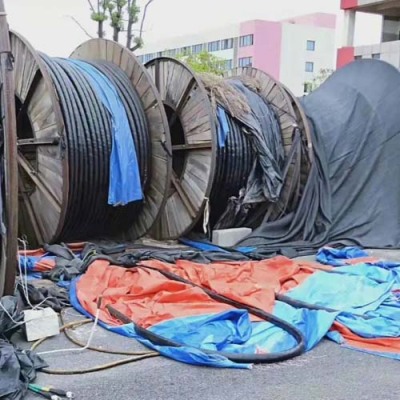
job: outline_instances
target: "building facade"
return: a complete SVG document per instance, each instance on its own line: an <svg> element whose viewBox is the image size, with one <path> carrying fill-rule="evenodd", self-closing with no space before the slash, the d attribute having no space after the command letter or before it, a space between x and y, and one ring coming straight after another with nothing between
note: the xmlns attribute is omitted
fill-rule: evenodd
<svg viewBox="0 0 400 400"><path fill-rule="evenodd" d="M337 63L337 67L341 67L357 59L370 58L380 59L388 62L398 68L400 68L400 1L396 0L341 0L341 7L344 11L345 15L345 23L344 42L342 47L338 50ZM354 47L354 35L356 24L356 17L358 12L370 13L382 16L382 28L381 43Z"/></svg>
<svg viewBox="0 0 400 400"><path fill-rule="evenodd" d="M279 21L254 20L222 27L216 30L165 40L160 40L155 43L148 43L138 54L141 61L145 63L156 57L163 56L176 56L180 54L197 53L207 51L224 60L226 69L237 67L253 66L268 73L283 83L297 95L303 95L306 82L311 82L321 69L334 69L335 63L335 43L336 15L317 13Z"/></svg>

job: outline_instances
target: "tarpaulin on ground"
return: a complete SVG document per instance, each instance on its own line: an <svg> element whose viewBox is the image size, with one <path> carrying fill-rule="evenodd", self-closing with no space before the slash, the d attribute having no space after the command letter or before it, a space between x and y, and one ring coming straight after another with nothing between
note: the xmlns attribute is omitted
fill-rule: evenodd
<svg viewBox="0 0 400 400"><path fill-rule="evenodd" d="M390 261L369 256L366 251L356 247L348 247L337 249L329 247L325 247L320 249L317 253L316 259L319 263L332 266L341 266L358 264L362 263L366 263L375 265L384 268L395 268L400 266L400 262Z"/></svg>
<svg viewBox="0 0 400 400"><path fill-rule="evenodd" d="M70 251L71 256L73 254L78 255L83 249L86 243L72 243L67 245L62 246L54 245L53 246L45 245L46 248L42 248L31 250L23 249L25 250L19 250L19 261L21 266L22 272L26 273L39 272L47 272L52 270L55 268L57 255L51 251L55 246L60 248L64 247L66 251Z"/></svg>
<svg viewBox="0 0 400 400"><path fill-rule="evenodd" d="M342 311L338 315L328 337L335 341L348 347L383 356L400 360L400 302L396 295L400 288L400 267L388 269L384 266L361 263L352 266L338 267L329 273L321 271L313 275L302 284L288 293L289 297Z"/></svg>
<svg viewBox="0 0 400 400"><path fill-rule="evenodd" d="M377 60L360 60L338 70L318 89L302 99L301 103L312 126L313 162L307 183L297 210L276 222L269 222L267 218L241 245L256 246L265 253L273 253L284 246L297 249L299 254L312 251L328 243L342 242L373 248L400 248L400 186L397 181L400 171L398 156L400 149L400 114L397 109L400 96L400 72L392 66Z"/></svg>
<svg viewBox="0 0 400 400"><path fill-rule="evenodd" d="M157 271L145 269L129 269L113 266L108 262L97 260L71 289L71 303L79 310L93 315L96 311L98 297L102 296L102 309L100 313L100 320L115 331L135 338L165 355L187 363L225 367L247 367L247 365L236 364L226 358L203 353L199 348L242 353L278 352L292 348L295 344L294 339L287 333L271 324L249 315L248 311L236 309L213 299L201 289L187 284L170 280ZM270 311L297 327L306 336L306 348L310 349L317 344L326 333L332 324L335 316L325 311L314 311L294 308L284 303L275 303L273 291L287 290L307 278L315 270L307 265L297 264L286 258L282 257L267 261L230 264L212 264L207 266L179 260L176 266L156 261L143 262L144 265L163 270L173 272L246 304ZM176 339L185 346L181 348L155 346L135 333L132 326L114 328L120 323L107 312L106 308L108 304L129 317L142 327L149 328L154 332L161 333L171 339Z"/></svg>
<svg viewBox="0 0 400 400"><path fill-rule="evenodd" d="M390 267L363 263L335 268L308 263L298 263L284 257L277 257L272 259L258 262L216 263L204 265L187 261L179 261L174 265L158 261L145 261L140 264L156 269L137 268L129 269L110 265L108 261L97 261L92 264L85 275L75 282L71 291L71 303L78 309L88 315L95 315L98 297L103 297L100 319L108 328L128 336L135 337L143 343L169 357L188 363L226 367L239 367L226 359L203 353L201 349L235 352L277 352L293 347L294 339L284 331L245 312L214 300L200 288L168 279L157 270L167 271L241 303L270 312L297 327L306 336L306 349L311 349L325 336L345 346L396 359L400 357L400 267ZM108 303L141 326L185 345L181 348L156 346L136 333L132 325L122 326L106 309ZM294 300L298 300L321 308L317 310L296 307L275 299L275 293L282 293ZM353 249L349 249L349 254L360 254Z"/></svg>

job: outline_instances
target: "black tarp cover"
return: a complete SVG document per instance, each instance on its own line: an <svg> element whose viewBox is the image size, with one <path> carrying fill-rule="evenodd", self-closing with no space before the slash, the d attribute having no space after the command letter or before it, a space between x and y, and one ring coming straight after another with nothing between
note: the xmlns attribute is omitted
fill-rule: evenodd
<svg viewBox="0 0 400 400"><path fill-rule="evenodd" d="M294 248L301 254L326 244L335 242L352 243L366 247L383 248L400 248L400 72L387 63L376 60L359 60L337 71L317 90L302 99L302 105L313 127L314 160L302 199L296 211L275 222L263 222L241 245L258 246L258 252L272 253L283 248Z"/></svg>

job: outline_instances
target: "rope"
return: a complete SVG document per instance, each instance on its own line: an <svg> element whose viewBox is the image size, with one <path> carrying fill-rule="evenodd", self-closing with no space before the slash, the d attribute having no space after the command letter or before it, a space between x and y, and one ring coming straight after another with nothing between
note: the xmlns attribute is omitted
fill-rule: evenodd
<svg viewBox="0 0 400 400"><path fill-rule="evenodd" d="M88 343L82 343L71 335L69 331L80 326L94 322L90 319L80 320L64 324L63 311L61 314L61 320L63 325L60 329L70 341L76 345L86 349L98 352L110 354L131 356L131 357L123 359L89 368L72 370L59 370L47 368L40 369L42 373L54 375L77 375L98 372L104 370L150 358L159 356L159 353L150 351L132 352L125 352L105 349L88 345ZM34 343L31 348L33 352L49 338L43 338Z"/></svg>

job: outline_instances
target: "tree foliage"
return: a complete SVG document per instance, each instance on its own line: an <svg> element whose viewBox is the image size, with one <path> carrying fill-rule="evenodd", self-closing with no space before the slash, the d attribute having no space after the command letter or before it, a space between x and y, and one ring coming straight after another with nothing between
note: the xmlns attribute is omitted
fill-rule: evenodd
<svg viewBox="0 0 400 400"><path fill-rule="evenodd" d="M192 69L196 72L203 73L212 73L218 75L223 75L226 69L226 60L220 58L206 51L204 51L197 54L189 53L185 54L185 53L178 55L177 58L188 65Z"/></svg>
<svg viewBox="0 0 400 400"><path fill-rule="evenodd" d="M104 23L108 21L113 31L113 40L119 42L121 32L126 32L126 46L133 51L143 46L143 42L142 38L145 16L146 18L147 7L155 0L149 0L146 4L143 11L142 21L140 26L139 35L135 36L133 27L139 22L140 8L137 3L137 0L87 0L91 11L91 19L98 24L97 36L102 39L105 36Z"/></svg>
<svg viewBox="0 0 400 400"><path fill-rule="evenodd" d="M310 93L315 90L330 77L334 71L332 69L324 68L322 70L321 68L319 72L316 76L315 75L311 81L305 82L305 91L306 93Z"/></svg>

